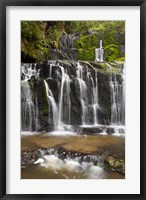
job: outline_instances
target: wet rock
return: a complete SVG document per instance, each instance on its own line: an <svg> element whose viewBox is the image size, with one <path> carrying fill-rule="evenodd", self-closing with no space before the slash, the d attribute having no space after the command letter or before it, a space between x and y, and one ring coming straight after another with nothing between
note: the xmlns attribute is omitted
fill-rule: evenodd
<svg viewBox="0 0 146 200"><path fill-rule="evenodd" d="M87 128L89 127L86 128L86 127L80 129L80 134L86 134L91 135L96 134L94 135L101 133L102 132L100 127L97 128L95 127L96 128L92 127Z"/></svg>
<svg viewBox="0 0 146 200"><path fill-rule="evenodd" d="M48 132L54 130L53 118L52 107L49 105L45 87L44 80L49 84L50 89L52 92L57 105L59 105L60 95L60 89L62 81L62 74L61 67L63 67L65 72L67 72L67 76L69 77L70 83L69 93L70 97L70 120L68 116L69 109L67 105L68 103L67 92L67 88L64 82L63 95L63 111L62 120L65 124L76 125L82 125L82 109L80 93L80 87L79 82L76 75L77 62L70 60L58 60L56 61L48 61L41 63L37 63L36 66L37 70L40 70L39 78L34 79L33 75L29 83L32 91L33 95L32 99L34 103L34 110L38 110L37 131L44 131ZM110 78L110 74L107 68L106 63L102 63L103 65L93 62L88 62L80 61L80 63L83 67L82 75L87 87L87 93L85 103L88 109L88 118L86 115L86 124L94 124L93 113L93 84L91 80L91 76L93 79L94 84L95 82L95 73L97 69L98 94L98 107L97 112L98 124L109 125L111 124L111 97ZM112 79L116 78L118 84L121 84L121 76L117 74L113 74ZM23 106L22 110L25 110L23 104L25 105L25 99L22 93L21 101ZM33 120L32 125L32 131L36 131L35 125L37 121ZM91 133L100 133L100 130L92 130ZM108 134L114 133L112 129L108 129ZM120 68L117 63L114 68ZM22 127L23 131L26 126L24 123L24 128ZM62 40L63 44L65 44L64 39ZM87 72L89 76L87 79ZM87 133L88 129L84 132ZM120 134L122 131L120 129ZM23 120L23 114L22 117Z"/></svg>
<svg viewBox="0 0 146 200"><path fill-rule="evenodd" d="M33 151L34 150L30 151L32 150L28 151L30 150L26 151L22 151L21 154L21 169L25 169L27 167L25 166L32 165L37 159L38 161L38 159L40 156L40 151L39 150Z"/></svg>
<svg viewBox="0 0 146 200"><path fill-rule="evenodd" d="M125 174L125 161L117 158L114 156L109 155L105 158L104 162L107 168L112 171L118 172L122 174Z"/></svg>

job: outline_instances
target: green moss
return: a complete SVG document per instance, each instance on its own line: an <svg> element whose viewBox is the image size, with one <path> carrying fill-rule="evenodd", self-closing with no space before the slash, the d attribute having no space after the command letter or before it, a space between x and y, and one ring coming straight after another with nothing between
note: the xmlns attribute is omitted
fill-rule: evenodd
<svg viewBox="0 0 146 200"><path fill-rule="evenodd" d="M95 56L94 53L94 49L90 48L91 49L85 49L87 50L82 49L78 49L78 60L89 61L93 61Z"/></svg>
<svg viewBox="0 0 146 200"><path fill-rule="evenodd" d="M98 64L102 67L107 69L107 63L105 62L101 62Z"/></svg>
<svg viewBox="0 0 146 200"><path fill-rule="evenodd" d="M47 97L45 85L43 85L42 96L44 97L42 98L43 100L42 112L44 115L48 115L48 97Z"/></svg>
<svg viewBox="0 0 146 200"><path fill-rule="evenodd" d="M82 36L78 39L74 40L74 44L75 48L79 49L81 48L86 49L90 49L88 48L92 49L90 48L94 49L98 47L99 46L99 42L96 35L85 35L87 36Z"/></svg>
<svg viewBox="0 0 146 200"><path fill-rule="evenodd" d="M75 21L77 22L63 21L50 21L44 22L46 21L21 21L21 42L22 62L35 62L42 61L47 58L47 59L51 59L48 49L51 47L53 42L55 42L55 47L59 49L59 42L58 42L63 30L70 34L70 33L74 34L79 33L81 37L74 39L74 47L79 50L79 59L83 61L82 51L78 49L84 49L85 53L85 57L84 60L94 60L94 56L93 56L95 48L99 48L99 40L102 39L103 41L103 46L106 56L107 60L116 60L124 57L124 52L122 55L120 52L120 45L123 45L125 42L125 22L115 21L97 21L99 22L93 21Z"/></svg>
<svg viewBox="0 0 146 200"><path fill-rule="evenodd" d="M78 49L78 60L84 60L84 52L83 51L85 50L81 49Z"/></svg>
<svg viewBox="0 0 146 200"><path fill-rule="evenodd" d="M84 60L86 61L90 61L94 60L95 54L94 53L94 49L91 48L84 51Z"/></svg>
<svg viewBox="0 0 146 200"><path fill-rule="evenodd" d="M116 59L116 61L125 61L125 57L121 57L121 58Z"/></svg>
<svg viewBox="0 0 146 200"><path fill-rule="evenodd" d="M75 40L74 43L75 48L79 49L78 50L79 58L79 60L85 60L90 61L90 60L94 61L95 57L95 49L98 48L99 48L99 36L98 36L95 34L91 35L81 35L80 38ZM111 31L110 33L106 32L107 33L101 33L101 35L103 39L103 46L106 59L106 60L110 61L115 60L124 60L124 54L121 54L120 50L120 46L119 42L116 37L114 32Z"/></svg>
<svg viewBox="0 0 146 200"><path fill-rule="evenodd" d="M82 44L81 40L76 39L75 41L74 39L74 44L75 48L79 49L82 48L83 48L83 42Z"/></svg>
<svg viewBox="0 0 146 200"><path fill-rule="evenodd" d="M114 44L111 44L107 46L104 48L105 55L107 60L110 61L115 60L119 57L120 53L120 51L119 46Z"/></svg>

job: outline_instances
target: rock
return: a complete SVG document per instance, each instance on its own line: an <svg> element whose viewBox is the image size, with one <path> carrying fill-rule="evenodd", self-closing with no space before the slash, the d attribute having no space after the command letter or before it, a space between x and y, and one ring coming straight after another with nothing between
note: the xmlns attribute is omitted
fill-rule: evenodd
<svg viewBox="0 0 146 200"><path fill-rule="evenodd" d="M124 160L119 159L114 156L109 155L105 158L104 162L107 168L110 170L121 173L121 174L125 174L125 164Z"/></svg>
<svg viewBox="0 0 146 200"><path fill-rule="evenodd" d="M39 150L33 151L35 150L29 150L27 151L22 151L21 154L21 166L22 166L32 165L35 161L39 159L40 155L40 154ZM21 167L23 168L25 167Z"/></svg>
<svg viewBox="0 0 146 200"><path fill-rule="evenodd" d="M34 110L38 110L37 131L44 131L48 132L54 130L53 118L52 107L49 105L45 87L44 80L49 84L49 87L54 97L56 104L59 105L60 93L60 86L62 82L62 72L61 67L63 67L65 72L66 70L69 78L70 84L70 120L68 117L69 110L68 104L67 91L67 86L64 82L63 93L64 91L63 100L63 120L62 120L65 124L76 125L82 125L82 108L80 94L80 87L79 82L76 75L77 62L69 60L58 60L56 61L49 61L41 63L37 63L36 67L40 72L39 78L34 79L34 77L30 80L29 84L32 91L32 97L34 105ZM81 66L82 65L84 70L82 71L83 79L85 80L87 89L87 102L85 99L85 104L88 109L88 117L87 124L93 124L93 88L90 77L91 75L94 81L95 79L95 72L97 72L98 92L98 105L97 113L98 123L104 125L111 125L111 97L110 78L116 78L118 84L122 83L121 75L115 73L122 70L122 64L115 63L111 63L113 66L113 71L118 70L115 72L109 72L108 68L106 63L85 62L81 61ZM25 95L22 94L21 99L22 105L23 110L25 110ZM35 122L35 116L32 123L32 131L36 131ZM113 133L113 128L106 130L109 134ZM98 130L93 130L92 133L99 133L102 131ZM87 71L90 75L87 79ZM87 133L88 129L83 132ZM22 113L22 120L24 117ZM121 129L119 133L123 132ZM23 121L27 121L25 118ZM23 131L24 130L22 126Z"/></svg>

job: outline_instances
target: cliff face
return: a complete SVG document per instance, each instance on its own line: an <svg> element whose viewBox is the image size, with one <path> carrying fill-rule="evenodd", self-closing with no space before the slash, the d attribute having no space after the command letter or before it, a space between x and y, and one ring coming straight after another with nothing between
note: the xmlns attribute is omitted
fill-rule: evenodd
<svg viewBox="0 0 146 200"><path fill-rule="evenodd" d="M104 56L104 60L108 61L115 60L124 60L125 54L125 35L124 22L117 21L109 21L108 27L106 22L98 22L91 26L92 22L83 22L82 27L78 26L78 29L75 24L78 22L70 22L68 28L64 25L69 22L56 22L26 21L22 21L21 28L21 58L22 62L29 63L34 62L38 62L46 60L76 60L95 61L95 49L100 47L100 40L104 41L103 42ZM86 24L91 23L89 27Z"/></svg>
<svg viewBox="0 0 146 200"><path fill-rule="evenodd" d="M111 124L112 120L112 116L114 109L114 105L118 106L115 115L116 119L115 123L123 123L122 120L122 102L119 101L122 94L123 82L122 73L123 67L123 63L120 64L116 63L107 63L83 62L68 61L49 61L46 63L28 64L30 65L22 64L24 69L22 73L22 94L21 98L22 122L22 129L25 130L28 126L30 131L50 131L55 129L55 126L63 125L63 124L76 126L81 125L92 125L98 123L98 124L107 125ZM26 76L28 68L35 71L26 81ZM28 87L24 89L24 82L27 82ZM113 92L117 93L113 100ZM36 71L40 75L36 76ZM111 89L115 86L115 91ZM29 93L29 97L25 96ZM31 124L29 118L31 117Z"/></svg>

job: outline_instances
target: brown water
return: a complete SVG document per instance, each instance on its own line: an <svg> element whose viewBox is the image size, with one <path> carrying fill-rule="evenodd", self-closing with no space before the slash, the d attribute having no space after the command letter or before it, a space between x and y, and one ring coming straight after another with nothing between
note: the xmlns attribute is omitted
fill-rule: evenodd
<svg viewBox="0 0 146 200"><path fill-rule="evenodd" d="M51 147L55 148L60 146L65 148L66 150L90 154L102 155L103 153L107 151L121 159L125 159L125 137L110 136L100 135L95 136L90 135L90 136L85 135L71 136L49 136L44 134L44 135L23 136L21 140L21 147L22 151L33 150L47 148ZM79 163L74 160L63 161L55 156L47 156L44 158L46 162L35 165L32 165L26 168L21 170L21 178L24 179L66 179L64 178L71 179L93 179L91 178L100 179L121 179L125 178L124 175L114 172L108 171L104 169L100 166L95 166L91 163Z"/></svg>

